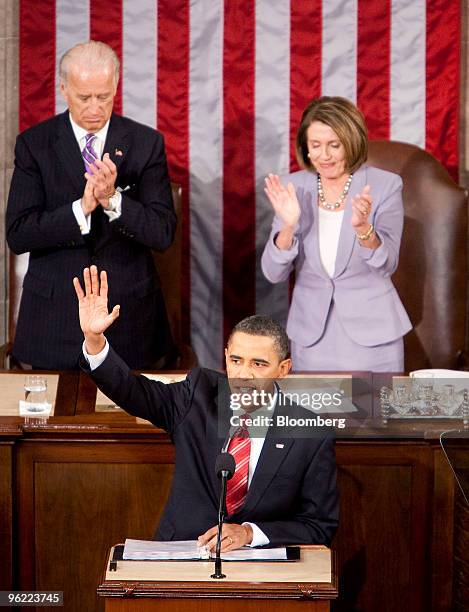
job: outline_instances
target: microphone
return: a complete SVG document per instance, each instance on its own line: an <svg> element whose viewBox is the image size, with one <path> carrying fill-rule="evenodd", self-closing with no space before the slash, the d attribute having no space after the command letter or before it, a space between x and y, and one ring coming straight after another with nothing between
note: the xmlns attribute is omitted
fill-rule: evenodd
<svg viewBox="0 0 469 612"><path fill-rule="evenodd" d="M218 455L215 465L215 472L217 477L221 478L221 488L218 517L218 526L215 563L215 573L210 576L214 579L221 579L227 576L221 572L221 541L222 527L226 512L226 503L227 481L232 478L236 468L236 464L234 458L230 453L225 452Z"/></svg>
<svg viewBox="0 0 469 612"><path fill-rule="evenodd" d="M216 460L215 467L215 472L218 477L226 477L227 480L231 479L234 474L236 466L234 458L230 453L226 452L221 452L218 456Z"/></svg>

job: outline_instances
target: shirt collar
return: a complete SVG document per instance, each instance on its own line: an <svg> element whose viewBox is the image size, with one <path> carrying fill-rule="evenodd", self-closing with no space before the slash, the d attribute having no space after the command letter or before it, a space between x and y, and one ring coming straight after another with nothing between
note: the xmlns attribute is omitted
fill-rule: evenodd
<svg viewBox="0 0 469 612"><path fill-rule="evenodd" d="M76 139L80 147L82 143L82 139L84 139L89 132L83 128L76 123L72 118L71 114L69 112L69 117L72 128ZM97 138L104 144L106 140L108 130L110 121L110 118L103 127L98 131L94 133Z"/></svg>

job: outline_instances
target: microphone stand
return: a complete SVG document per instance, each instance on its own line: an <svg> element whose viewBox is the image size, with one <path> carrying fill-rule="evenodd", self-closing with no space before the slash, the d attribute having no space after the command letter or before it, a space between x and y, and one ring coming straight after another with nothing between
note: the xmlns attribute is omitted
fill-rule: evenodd
<svg viewBox="0 0 469 612"><path fill-rule="evenodd" d="M216 549L215 566L215 573L211 575L211 578L216 579L222 579L226 577L226 575L222 573L221 548L221 539L223 522L226 515L226 499L228 472L227 470L221 470L221 490L218 517L218 525Z"/></svg>

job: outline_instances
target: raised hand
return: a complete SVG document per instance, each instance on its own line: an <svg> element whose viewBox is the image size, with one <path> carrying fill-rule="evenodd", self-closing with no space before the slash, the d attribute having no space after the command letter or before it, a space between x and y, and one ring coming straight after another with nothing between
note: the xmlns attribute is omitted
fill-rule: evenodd
<svg viewBox="0 0 469 612"><path fill-rule="evenodd" d="M357 194L352 200L352 211L351 224L356 231L359 231L364 234L370 225L369 217L372 205L372 199L370 191L370 186L366 185L360 194Z"/></svg>
<svg viewBox="0 0 469 612"><path fill-rule="evenodd" d="M105 343L103 333L118 317L120 306L116 304L110 314L108 311L108 290L107 275L105 271L101 271L99 279L96 265L89 268L85 268L83 272L85 291L83 291L79 280L76 276L73 280L74 287L78 298L80 325L85 337L87 349L90 354L94 354L103 348Z"/></svg>
<svg viewBox="0 0 469 612"><path fill-rule="evenodd" d="M281 218L285 226L292 229L295 227L299 220L301 213L300 207L293 184L289 182L286 188L282 183L278 175L270 174L265 179L265 186L264 190L275 211L276 215Z"/></svg>

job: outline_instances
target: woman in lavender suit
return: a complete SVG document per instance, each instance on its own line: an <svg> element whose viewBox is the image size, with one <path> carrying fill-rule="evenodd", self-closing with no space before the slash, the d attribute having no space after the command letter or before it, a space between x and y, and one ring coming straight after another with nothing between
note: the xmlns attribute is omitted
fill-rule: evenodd
<svg viewBox="0 0 469 612"><path fill-rule="evenodd" d="M271 174L266 178L265 191L275 211L272 230L262 256L262 271L272 284L286 280L294 267L296 278L287 325L295 370L307 371L404 371L403 337L411 328L411 323L390 278L397 267L403 223L402 180L398 175L366 165L368 145L366 126L361 112L348 100L338 97L323 97L312 101L304 111L296 140L296 155L304 170L289 175L284 183L277 175Z"/></svg>

